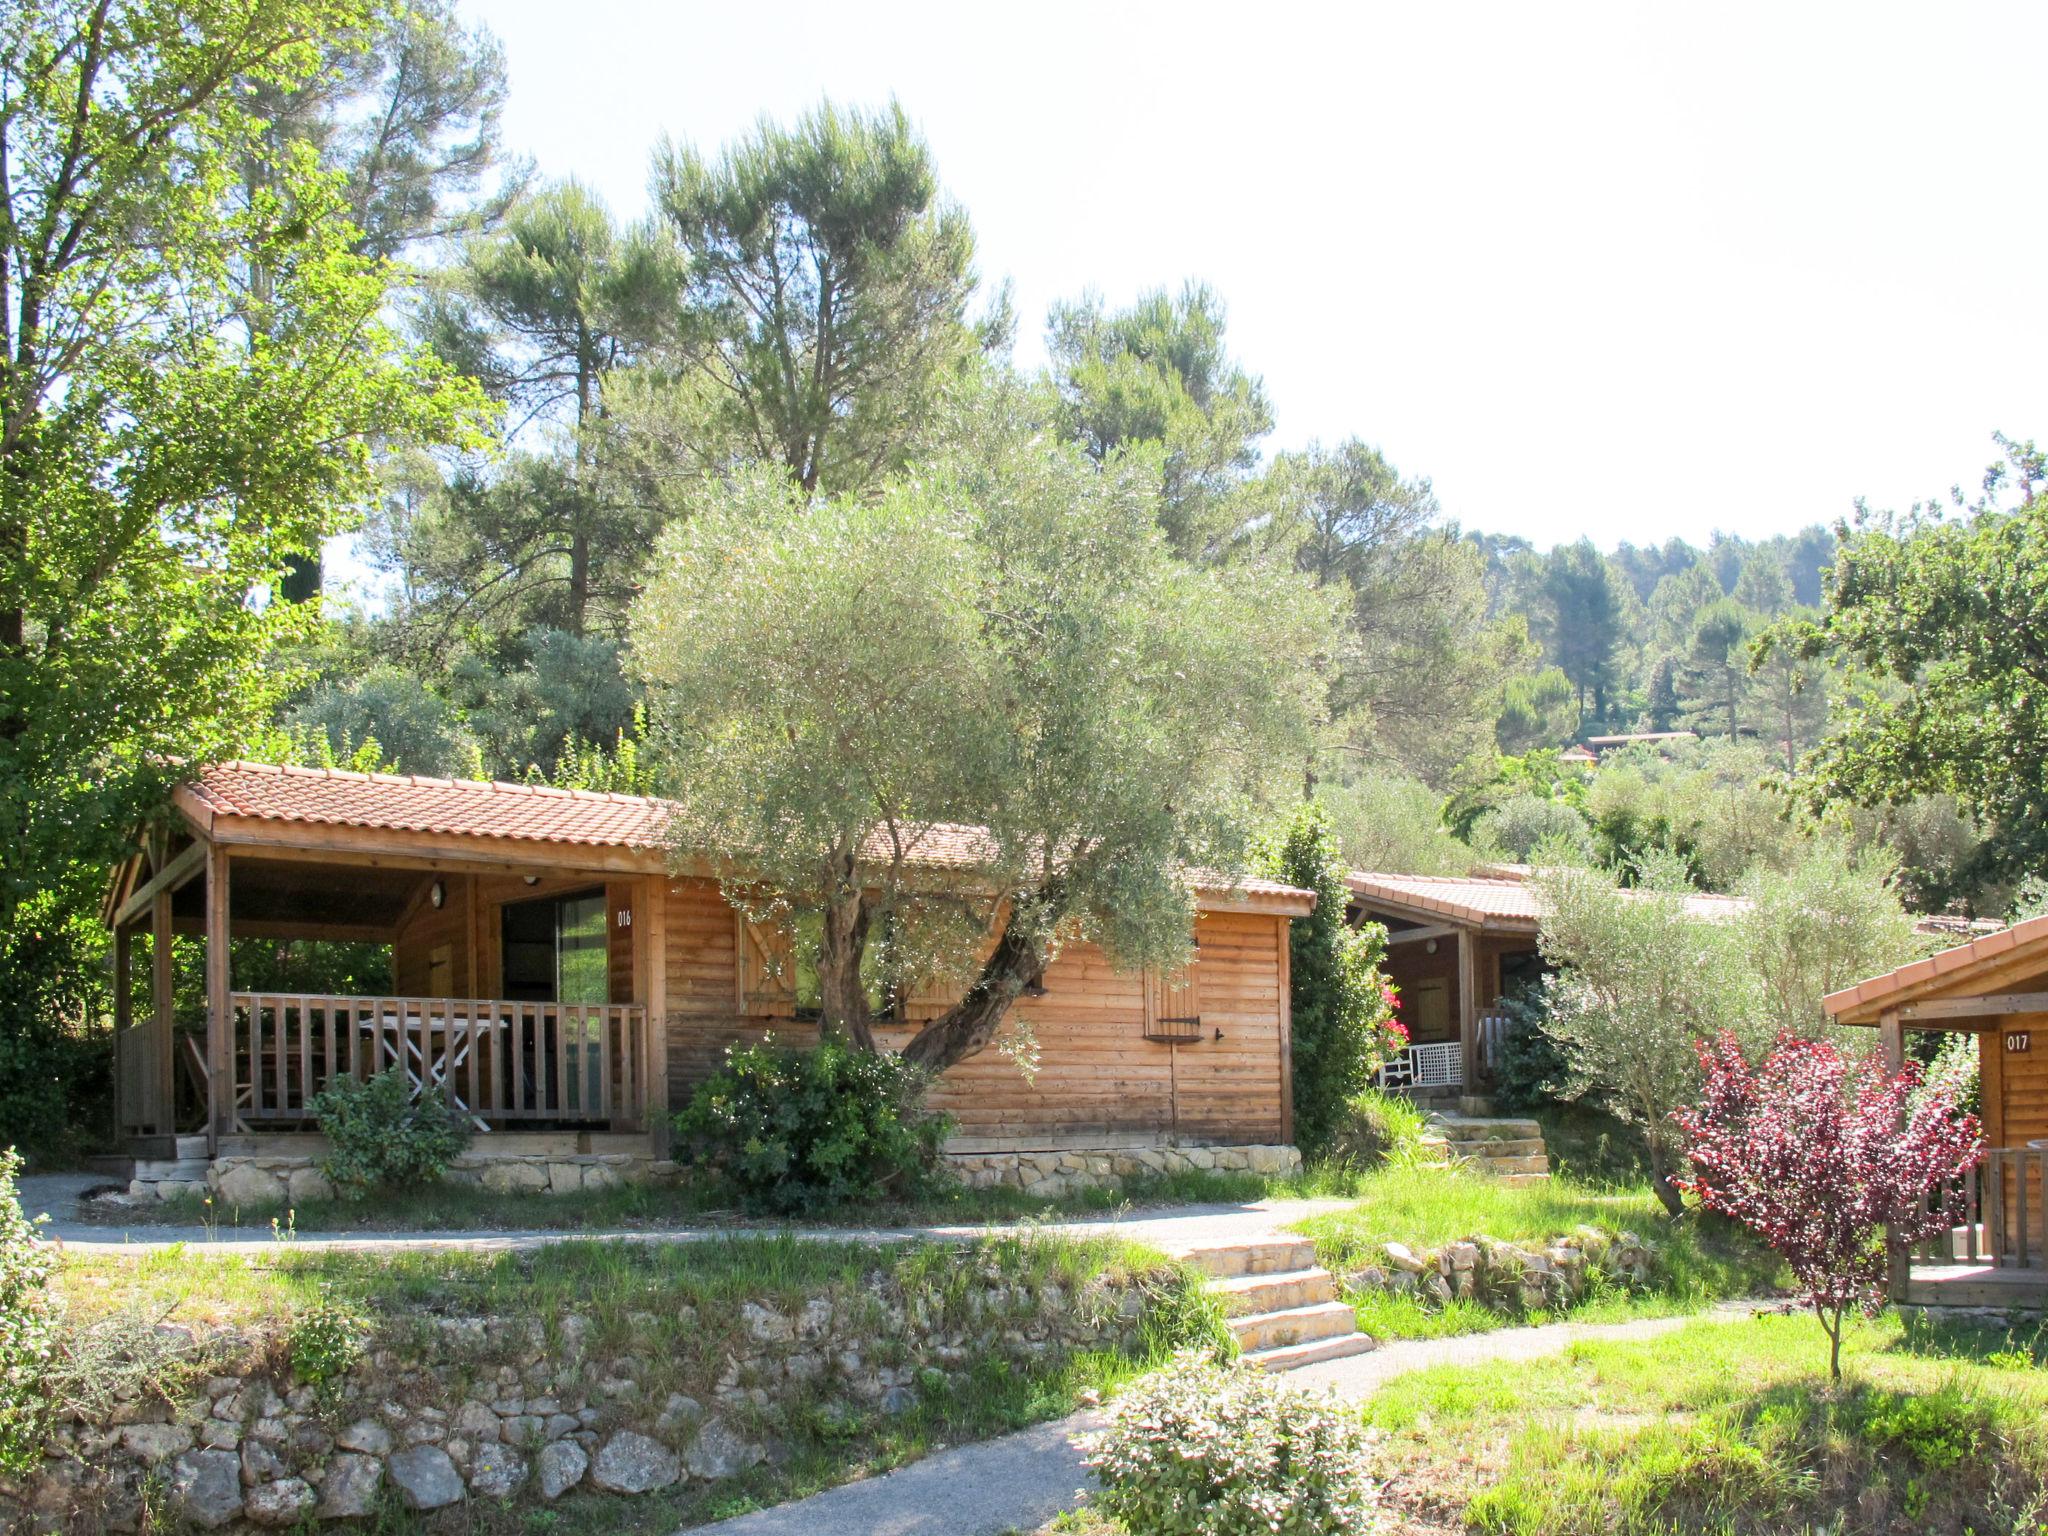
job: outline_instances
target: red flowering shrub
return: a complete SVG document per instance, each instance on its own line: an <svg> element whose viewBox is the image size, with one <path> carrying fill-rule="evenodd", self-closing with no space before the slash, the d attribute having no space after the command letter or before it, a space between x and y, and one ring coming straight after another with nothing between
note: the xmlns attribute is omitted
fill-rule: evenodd
<svg viewBox="0 0 2048 1536"><path fill-rule="evenodd" d="M1732 1034L1699 1047L1705 1086L1700 1105L1674 1113L1694 1172L1681 1186L1703 1203L1756 1231L1786 1260L1831 1341L1831 1375L1839 1380L1842 1326L1850 1306L1874 1314L1882 1305L1887 1274L1887 1238L1906 1246L1942 1232L1947 1218L1929 1209L1929 1194L1974 1167L1983 1154L1977 1118L1960 1110L1954 1084L1922 1084L1917 1066L1891 1074L1873 1057L1848 1055L1829 1042L1784 1035L1759 1068L1751 1069Z"/></svg>

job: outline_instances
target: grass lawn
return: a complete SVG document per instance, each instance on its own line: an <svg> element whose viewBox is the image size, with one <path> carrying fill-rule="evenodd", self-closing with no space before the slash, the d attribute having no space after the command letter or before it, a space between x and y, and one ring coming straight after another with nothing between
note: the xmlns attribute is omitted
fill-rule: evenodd
<svg viewBox="0 0 2048 1536"><path fill-rule="evenodd" d="M992 1357L972 1362L964 1382L927 1381L911 1411L892 1416L802 1399L779 1426L780 1458L733 1481L622 1501L588 1490L543 1512L472 1501L464 1510L425 1517L392 1511L380 1532L654 1534L780 1502L901 1464L943 1446L982 1439L1065 1413L1165 1360L1175 1348L1221 1338L1218 1312L1193 1279L1152 1250L1118 1240L1029 1235L985 1237L973 1245L911 1243L886 1246L742 1235L693 1243L566 1242L519 1252L432 1251L370 1254L291 1248L257 1257L180 1246L137 1258L68 1258L57 1274L69 1329L99 1342L82 1357L113 1361L160 1324L229 1325L293 1351L296 1325L316 1308L339 1309L404 1358L421 1316L539 1318L551 1331L571 1312L589 1320L588 1347L597 1354L631 1354L643 1361L649 1402L677 1389L700 1395L741 1339L740 1301L754 1300L794 1313L807 1299L863 1296L884 1274L936 1316L958 1316L992 1264L1015 1287L1061 1286L1070 1296L1105 1271L1135 1277L1151 1301L1137 1354L1105 1350L1032 1365ZM103 1381L54 1388L53 1401L63 1403L105 1393Z"/></svg>
<svg viewBox="0 0 2048 1536"><path fill-rule="evenodd" d="M672 1187L634 1186L567 1194L501 1194L462 1185L442 1184L359 1201L305 1201L288 1210L284 1205L234 1207L191 1197L142 1206L87 1205L82 1218L112 1226L157 1225L190 1226L198 1240L209 1230L269 1231L274 1223L304 1232L667 1230L686 1227L778 1225L778 1218L747 1215L714 1190L687 1184ZM1239 1173L1189 1172L1133 1179L1047 1198L1008 1188L954 1189L916 1201L835 1209L790 1224L812 1227L885 1228L938 1224L973 1224L1100 1216L1127 1209L1186 1204L1241 1204L1267 1198L1347 1197L1364 1183L1352 1174L1315 1172L1282 1179Z"/></svg>
<svg viewBox="0 0 2048 1536"><path fill-rule="evenodd" d="M1856 1532L2039 1532L2048 1512L2048 1333L1908 1325L1890 1317L1855 1328L1839 1392L1826 1382L1826 1339L1810 1315L1699 1323L1648 1342L1583 1344L1553 1359L1500 1368L1440 1368L1397 1379L1370 1401L1366 1420L1388 1434L1384 1463L1395 1500L1411 1517L1503 1536L1589 1536L1607 1532L1770 1533L1816 1529Z"/></svg>
<svg viewBox="0 0 2048 1536"><path fill-rule="evenodd" d="M1611 1233L1630 1231L1653 1247L1659 1261L1649 1292L1594 1291L1568 1312L1574 1320L1601 1321L1695 1310L1714 1301L1770 1290L1782 1278L1778 1261L1719 1219L1689 1213L1674 1221L1646 1188L1625 1189L1583 1184L1565 1177L1514 1185L1473 1173L1395 1166L1364 1177L1357 1189L1358 1203L1348 1210L1315 1216L1294 1228L1314 1240L1320 1262L1339 1275L1379 1261L1388 1242L1401 1242L1420 1252L1480 1233L1505 1242L1536 1241L1567 1235L1583 1224ZM1503 1316L1471 1301L1455 1301L1436 1309L1407 1296L1360 1291L1353 1297L1361 1329L1378 1337L1427 1337L1479 1331L1503 1326ZM1552 1313L1517 1320L1550 1321Z"/></svg>

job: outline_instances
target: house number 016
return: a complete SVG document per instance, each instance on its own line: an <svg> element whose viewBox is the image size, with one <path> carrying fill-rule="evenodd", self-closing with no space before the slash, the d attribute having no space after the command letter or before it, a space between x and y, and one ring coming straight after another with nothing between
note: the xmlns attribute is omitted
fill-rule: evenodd
<svg viewBox="0 0 2048 1536"><path fill-rule="evenodd" d="M632 915L631 910L622 908L616 912L616 926L620 928L630 928L632 924Z"/></svg>
<svg viewBox="0 0 2048 1536"><path fill-rule="evenodd" d="M2023 1032L2008 1033L2004 1038L2004 1048L2006 1052L2015 1054L2031 1052L2031 1032Z"/></svg>

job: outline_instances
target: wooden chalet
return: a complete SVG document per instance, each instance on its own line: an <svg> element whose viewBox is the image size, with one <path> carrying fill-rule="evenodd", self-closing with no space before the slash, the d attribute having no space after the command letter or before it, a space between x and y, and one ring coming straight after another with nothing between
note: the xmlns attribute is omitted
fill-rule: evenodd
<svg viewBox="0 0 2048 1536"><path fill-rule="evenodd" d="M1381 1073L1381 1084L1428 1097L1481 1092L1508 1021L1497 1011L1500 1000L1517 986L1537 982L1544 969L1539 947L1540 914L1532 867L1488 864L1479 874L1455 877L1353 871L1349 876L1348 921L1381 923L1389 933L1385 972L1401 993L1400 1017L1409 1034L1409 1046ZM1744 905L1737 898L1699 892L1686 898L1687 913L1704 918L1722 917Z"/></svg>
<svg viewBox="0 0 2048 1536"><path fill-rule="evenodd" d="M443 1093L473 1124L476 1148L541 1136L660 1158L671 1114L735 1041L810 1036L791 932L750 923L707 870L676 869L664 836L668 805L641 797L231 762L206 769L175 793L171 824L117 870L104 909L115 938L119 1134L132 1156L221 1158L274 1150L314 1129L308 1101L334 1078L403 1066L420 1091ZM934 1104L956 1117L965 1150L1143 1145L1148 1143L1269 1144L1290 1140L1288 920L1310 910L1312 894L1272 882L1197 881L1197 960L1176 978L1119 973L1093 944L1069 944L1018 1010L1033 1025L1041 1060L1033 1076L993 1049L955 1066L935 1088ZM235 966L233 939L359 940L389 950L389 986L373 995L333 996L257 991ZM204 940L205 1005L178 1016L171 936ZM899 999L881 1035L897 1044L951 1000L927 989ZM972 867L972 829L939 829L917 855L937 867ZM135 975L140 935L150 935L148 987Z"/></svg>
<svg viewBox="0 0 2048 1536"><path fill-rule="evenodd" d="M1944 1197L1954 1219L1948 1240L1922 1249L1895 1285L1910 1301L1992 1305L2048 1303L2048 1090L2048 916L1984 935L1828 996L1823 1008L1838 1024L1876 1027L1888 1062L1904 1062L1907 1031L1972 1034L1977 1043L1986 1152L1984 1164Z"/></svg>

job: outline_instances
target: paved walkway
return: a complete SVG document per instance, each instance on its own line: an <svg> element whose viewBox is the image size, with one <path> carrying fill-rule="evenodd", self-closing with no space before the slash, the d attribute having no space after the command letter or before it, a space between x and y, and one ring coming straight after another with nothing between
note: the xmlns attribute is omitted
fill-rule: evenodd
<svg viewBox="0 0 2048 1536"><path fill-rule="evenodd" d="M228 1228L77 1219L78 1199L83 1190L109 1182L93 1175L57 1174L24 1177L19 1186L25 1213L50 1215L44 1234L61 1240L68 1251L93 1256L143 1255L176 1244L249 1256L273 1254L285 1245L297 1253L315 1249L378 1252L454 1248L472 1251L519 1251L567 1241L618 1241L656 1244L713 1240L736 1236L788 1236L821 1241L886 1242L922 1239L972 1239L993 1230L1046 1230L1068 1235L1119 1235L1168 1249L1206 1241L1231 1241L1271 1233L1319 1212L1347 1208L1355 1202L1340 1200L1264 1200L1248 1203L1135 1209L1106 1216L1030 1223L944 1224L918 1227L876 1228L719 1225L650 1230L539 1230L323 1233L301 1229L282 1246L266 1228Z"/></svg>
<svg viewBox="0 0 2048 1536"><path fill-rule="evenodd" d="M1093 1485L1076 1439L1102 1426L1103 1412L1092 1410L998 1439L945 1451L878 1478L849 1484L791 1503L693 1530L688 1536L998 1536L1011 1531L1029 1532L1079 1503L1079 1493ZM1395 1377L1437 1365L1526 1360L1554 1354L1579 1341L1648 1339L1671 1332L1703 1317L1724 1320L1750 1315L1747 1304L1732 1304L1691 1316L1603 1325L1563 1324L1509 1329L1445 1339L1394 1342L1370 1353L1301 1368L1287 1375L1288 1384L1335 1389L1342 1396L1364 1399Z"/></svg>

